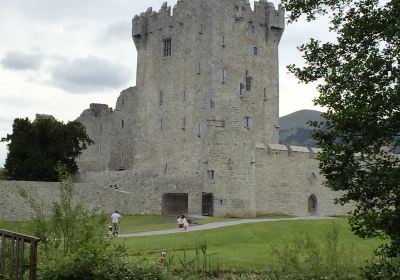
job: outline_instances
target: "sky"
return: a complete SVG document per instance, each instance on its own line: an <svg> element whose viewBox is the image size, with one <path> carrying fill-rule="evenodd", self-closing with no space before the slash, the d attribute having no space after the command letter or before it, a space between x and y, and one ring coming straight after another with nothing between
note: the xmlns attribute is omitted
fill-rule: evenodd
<svg viewBox="0 0 400 280"><path fill-rule="evenodd" d="M123 89L135 85L137 53L131 37L131 21L134 15L144 12L149 6L158 11L165 0L16 0L10 1L0 0L0 139L12 131L13 119L29 117L33 121L36 113L53 115L57 120L70 121L76 119L84 109L88 108L91 103L103 103L113 107L119 94ZM320 17L317 22L307 23L303 20L286 26L280 45L280 117L302 109L323 110L313 105L313 100L317 95L314 85L299 84L296 78L286 70L286 65L293 64L302 65L301 55L295 47L306 42L312 37L324 41L331 40L334 36L328 32L328 20ZM6 142L0 144L0 167L3 166L7 153ZM171 0L167 4L174 5L177 0ZM271 1L277 6L279 1Z"/></svg>

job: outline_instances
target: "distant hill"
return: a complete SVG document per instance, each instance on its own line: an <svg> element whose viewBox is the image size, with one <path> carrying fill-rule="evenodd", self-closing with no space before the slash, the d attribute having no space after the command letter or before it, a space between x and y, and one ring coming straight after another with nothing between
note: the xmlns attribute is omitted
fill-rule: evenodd
<svg viewBox="0 0 400 280"><path fill-rule="evenodd" d="M309 121L322 121L323 119L321 115L323 113L318 111L312 110L301 110L285 116L280 118L280 143L287 145L293 145L311 147L315 147L315 141L311 137L311 133L313 129L306 123Z"/></svg>

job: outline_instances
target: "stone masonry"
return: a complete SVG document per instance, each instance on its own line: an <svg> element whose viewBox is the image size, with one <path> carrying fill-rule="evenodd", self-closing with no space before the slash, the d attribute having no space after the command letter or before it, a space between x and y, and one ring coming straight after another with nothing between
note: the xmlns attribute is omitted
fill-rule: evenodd
<svg viewBox="0 0 400 280"><path fill-rule="evenodd" d="M157 13L150 9L132 19L132 35L138 54L136 85L123 91L119 97L114 109L102 104L93 104L77 118L86 127L88 135L95 141L79 158L80 173L75 178L82 197L92 208L94 203L108 211L110 207L117 207L128 214L149 213L175 215L180 213L219 216L252 216L269 213L282 213L298 215L324 215L345 214L350 210L334 204L334 199L340 194L332 192L322 185L324 178L320 175L317 160L318 149L279 145L279 100L278 45L284 30L284 10L264 0L256 1L253 10L247 0L179 0L172 9L165 2ZM39 188L46 199L49 187L42 184Z"/></svg>

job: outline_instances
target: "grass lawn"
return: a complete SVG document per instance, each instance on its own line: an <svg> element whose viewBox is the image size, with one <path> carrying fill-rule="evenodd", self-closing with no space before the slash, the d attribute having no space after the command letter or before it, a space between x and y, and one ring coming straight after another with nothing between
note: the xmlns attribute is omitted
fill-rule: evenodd
<svg viewBox="0 0 400 280"><path fill-rule="evenodd" d="M354 258L357 265L361 265L366 260L372 258L373 250L381 242L373 239L363 240L353 235L350 230L346 219L338 219L334 221L330 220L294 221L264 222L240 225L204 231L172 234L147 237L121 238L115 239L115 242L125 244L133 258L158 261L161 251L167 252L167 256L175 256L175 265L179 267L179 258L183 259L183 251L188 259L194 256L194 247L196 243L206 243L208 248L207 253L214 254L214 264L217 257L219 265L223 269L264 270L273 264L276 259L276 252L272 249L282 250L286 244L293 244L294 238L304 238L309 237L321 246L325 245L324 241L327 233L332 231L333 222L337 224L340 230L339 243L342 252L346 251Z"/></svg>
<svg viewBox="0 0 400 280"><path fill-rule="evenodd" d="M127 233L135 233L149 231L154 231L168 229L172 229L176 228L177 224L177 217L170 217L155 215L135 215L131 216L123 216L121 222L120 233L124 234ZM228 218L202 218L200 219L194 219L192 225L198 225L216 222L235 220Z"/></svg>

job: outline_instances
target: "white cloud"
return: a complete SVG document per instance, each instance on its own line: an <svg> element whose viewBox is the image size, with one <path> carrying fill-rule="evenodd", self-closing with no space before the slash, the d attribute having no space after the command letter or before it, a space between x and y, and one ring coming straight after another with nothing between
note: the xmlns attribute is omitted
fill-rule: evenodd
<svg viewBox="0 0 400 280"><path fill-rule="evenodd" d="M34 53L24 53L17 51L10 51L6 53L6 54L1 60L0 62L3 67L4 68L14 70L35 70L39 68L43 60L43 56L42 54Z"/></svg>
<svg viewBox="0 0 400 280"><path fill-rule="evenodd" d="M57 86L69 92L76 93L81 93L114 89L127 86L131 76L131 71L126 67L120 64L114 63L104 59L93 56L89 56L86 58L82 58L74 59L65 63L60 63L53 67L52 72L52 83Z"/></svg>

